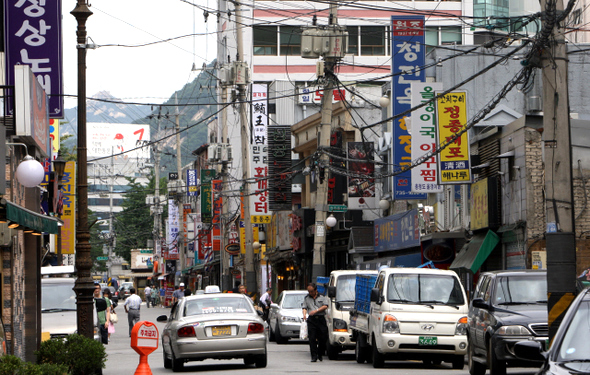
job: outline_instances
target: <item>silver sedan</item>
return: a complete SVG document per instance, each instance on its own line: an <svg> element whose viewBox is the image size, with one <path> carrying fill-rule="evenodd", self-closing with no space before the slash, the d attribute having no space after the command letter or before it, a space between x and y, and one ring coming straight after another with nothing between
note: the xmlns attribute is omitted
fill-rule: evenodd
<svg viewBox="0 0 590 375"><path fill-rule="evenodd" d="M192 361L201 361L205 359L222 359L243 358L246 365L254 364L260 368L267 366L266 332L264 322L246 296L238 294L218 294L195 295L182 298L173 308L169 317L162 315L156 319L160 322L168 322L162 334L162 343L165 368L172 368L173 372L181 371L185 362Z"/></svg>
<svg viewBox="0 0 590 375"><path fill-rule="evenodd" d="M271 304L269 315L270 337L270 341L274 340L279 344L283 344L287 342L289 338L299 338L300 327L302 320L302 304L305 297L308 293L306 290L294 290L290 291L283 291L279 296L276 303Z"/></svg>

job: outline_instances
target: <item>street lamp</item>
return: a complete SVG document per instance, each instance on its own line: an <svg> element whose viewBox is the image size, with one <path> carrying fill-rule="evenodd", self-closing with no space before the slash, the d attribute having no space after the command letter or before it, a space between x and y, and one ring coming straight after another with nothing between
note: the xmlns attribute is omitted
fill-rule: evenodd
<svg viewBox="0 0 590 375"><path fill-rule="evenodd" d="M87 41L86 22L91 13L86 0L77 0L77 5L71 13L77 20L77 38L78 86L77 101L78 105L77 148L77 201L78 205L76 225L76 267L78 276L74 288L77 298L77 333L90 338L94 337L93 326L93 295L94 287L90 272L92 265L92 260L90 254L91 247L89 241L90 237L88 225L88 194L86 128L86 61Z"/></svg>
<svg viewBox="0 0 590 375"><path fill-rule="evenodd" d="M23 143L6 143L7 146L21 146L25 148L26 155L20 163L17 168L15 174L17 179L23 186L28 187L34 187L40 184L43 180L45 175L45 171L43 165L28 154L27 146Z"/></svg>
<svg viewBox="0 0 590 375"><path fill-rule="evenodd" d="M328 227L332 228L336 226L337 222L337 220L333 214L329 214L331 215L325 219L327 220L325 222Z"/></svg>

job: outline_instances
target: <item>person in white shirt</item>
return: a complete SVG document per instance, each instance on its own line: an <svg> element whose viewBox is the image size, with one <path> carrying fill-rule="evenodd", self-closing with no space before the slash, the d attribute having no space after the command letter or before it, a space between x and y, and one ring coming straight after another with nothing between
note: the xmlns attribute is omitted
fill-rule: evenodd
<svg viewBox="0 0 590 375"><path fill-rule="evenodd" d="M266 293L264 293L260 299L260 306L263 310L263 319L268 322L269 311L272 300L271 293L272 295L272 287L271 289L270 287L266 289Z"/></svg>
<svg viewBox="0 0 590 375"><path fill-rule="evenodd" d="M124 307L125 311L128 313L129 333L130 338L131 336L131 332L135 323L139 322L140 316L140 308L142 301L141 297L136 294L136 290L132 287L130 290L131 295L125 300Z"/></svg>
<svg viewBox="0 0 590 375"><path fill-rule="evenodd" d="M144 296L145 294L147 308L149 308L151 303L151 289L149 285L145 287L144 292Z"/></svg>

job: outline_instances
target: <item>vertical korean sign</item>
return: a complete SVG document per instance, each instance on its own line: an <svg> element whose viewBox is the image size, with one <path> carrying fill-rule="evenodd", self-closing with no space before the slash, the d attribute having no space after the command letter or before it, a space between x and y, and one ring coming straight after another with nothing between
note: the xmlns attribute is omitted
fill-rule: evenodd
<svg viewBox="0 0 590 375"><path fill-rule="evenodd" d="M222 213L223 199L221 194L222 190L222 180L213 180L211 184L212 184L213 200L213 213L212 224L213 240L212 244L213 248L213 251L220 251L221 247L222 233Z"/></svg>
<svg viewBox="0 0 590 375"><path fill-rule="evenodd" d="M198 196L197 170L193 169L189 169L188 171L187 169L187 196Z"/></svg>
<svg viewBox="0 0 590 375"><path fill-rule="evenodd" d="M48 1L44 0L38 1L13 0L4 2L5 47L6 63L5 67L6 85L15 86L14 65L29 65L49 98L49 116L53 118L63 118L62 48L61 23L61 1ZM9 107L7 112L14 114L14 108ZM12 106L12 102L8 101L7 105Z"/></svg>
<svg viewBox="0 0 590 375"><path fill-rule="evenodd" d="M64 173L62 180L63 184L61 188L63 196L63 210L62 219L64 223L61 229L61 248L62 254L75 254L75 243L76 225L75 221L76 207L76 165L74 161L68 161L65 166Z"/></svg>
<svg viewBox="0 0 590 375"><path fill-rule="evenodd" d="M175 260L179 259L178 245L180 232L179 224L180 222L180 217L179 208L177 202L173 199L168 199L168 229L167 234L168 260Z"/></svg>
<svg viewBox="0 0 590 375"><path fill-rule="evenodd" d="M291 166L291 135L290 126L269 125L268 130L268 168L271 178L269 186L269 207L270 211L292 210L291 176L288 172Z"/></svg>
<svg viewBox="0 0 590 375"><path fill-rule="evenodd" d="M212 189L211 182L215 176L216 172L215 170L201 170L200 177L201 175L201 207L202 223L211 223L213 215L212 214L213 205L212 198Z"/></svg>
<svg viewBox="0 0 590 375"><path fill-rule="evenodd" d="M421 160L428 154L436 149L436 106L434 101L412 112L411 157L412 160ZM442 192L442 186L438 185L437 166L437 161L438 155L435 154L423 163L419 165L411 170L411 191L415 193L433 193ZM414 107L430 100L435 97L435 91L444 89L442 83L411 83L411 90L412 97L411 106Z"/></svg>
<svg viewBox="0 0 590 375"><path fill-rule="evenodd" d="M462 131L467 121L466 92L451 92L437 99L438 134L437 139L438 147L448 145L440 152L439 161L439 172L440 184L456 184L471 183L470 158L468 132L464 132L457 138L451 142L450 141L456 134Z"/></svg>
<svg viewBox="0 0 590 375"><path fill-rule="evenodd" d="M411 83L424 82L425 78L423 67L425 62L425 47L424 16L392 16L392 52L393 60L392 69L393 79L392 83L393 91L393 114L397 115L411 108ZM412 139L407 129L405 117L394 120L393 125L393 156L394 172L411 165L412 159ZM426 194L412 192L411 173L407 171L393 177L394 198L402 200L413 199L426 199Z"/></svg>
<svg viewBox="0 0 590 375"><path fill-rule="evenodd" d="M267 181L268 175L268 153L267 149L268 143L268 84L253 84L252 87L252 141L251 176L254 180L254 188L250 190L250 211L252 223L270 223L270 218L268 204L268 185Z"/></svg>

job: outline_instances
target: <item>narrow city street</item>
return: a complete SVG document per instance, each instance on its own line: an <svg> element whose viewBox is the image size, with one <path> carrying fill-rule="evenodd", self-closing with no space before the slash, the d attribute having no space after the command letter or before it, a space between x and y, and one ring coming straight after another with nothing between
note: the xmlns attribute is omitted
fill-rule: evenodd
<svg viewBox="0 0 590 375"><path fill-rule="evenodd" d="M451 369L450 364L443 364L426 369L422 362L408 361L386 362L384 369L375 369L369 364L357 364L354 359L354 352L344 352L336 362L325 358L323 362L311 363L307 343L300 341L291 341L285 345L278 345L273 342L268 342L268 366L263 369L258 369L253 366L245 366L242 360L206 360L202 362L190 362L186 364L184 372L197 372L205 374L218 374L222 373L243 374L319 373L344 375L373 374L392 374L401 375L442 374L465 375L469 374L467 366L461 371ZM104 375L122 375L133 374L139 362L139 355L131 348L128 333L127 317L121 303L117 310L120 319L116 326L116 332L112 335L110 343L107 347L108 359ZM162 348L158 348L148 359L152 374L171 374L172 370L163 368ZM141 320L156 322L157 316L170 313L170 309L160 308L153 308L147 309L144 303L141 309ZM523 369L508 369L508 375L531 375L535 373L535 369ZM161 334L165 323L156 323Z"/></svg>

